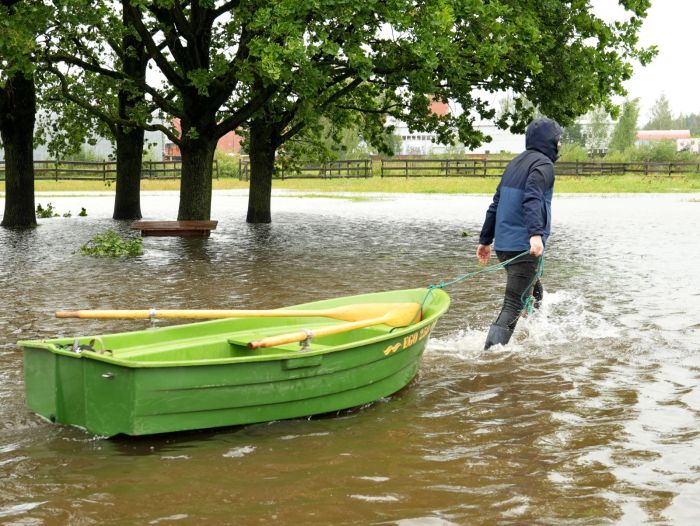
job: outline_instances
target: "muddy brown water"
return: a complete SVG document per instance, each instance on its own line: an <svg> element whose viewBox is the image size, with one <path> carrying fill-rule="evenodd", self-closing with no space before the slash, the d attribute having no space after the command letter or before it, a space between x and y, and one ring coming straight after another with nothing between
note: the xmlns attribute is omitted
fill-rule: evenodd
<svg viewBox="0 0 700 526"><path fill-rule="evenodd" d="M528 524L584 525L700 524L700 198L691 195L599 196L555 196L554 231L545 259L545 302L541 312L520 322L511 346L487 353L481 350L487 327L499 309L504 282L503 272L487 274L448 288L453 304L432 335L418 379L397 395L340 415L151 437L104 439L71 427L50 425L25 408L19 339L140 329L144 322L56 320L52 312L64 308L268 308L342 295L435 284L478 268L473 255L488 196L368 196L364 199L297 197L279 193L273 200L274 224L251 226L245 223L246 196L236 191L215 194L212 216L220 222L210 239L146 238L144 256L132 259L96 259L73 254L80 245L105 228L129 229L111 220L111 196L40 197L37 202L51 202L60 213L87 208L88 217L44 219L34 231L0 231L0 525L99 524L357 524L418 526ZM177 194L145 194L142 207L146 218L167 219L177 215Z"/></svg>

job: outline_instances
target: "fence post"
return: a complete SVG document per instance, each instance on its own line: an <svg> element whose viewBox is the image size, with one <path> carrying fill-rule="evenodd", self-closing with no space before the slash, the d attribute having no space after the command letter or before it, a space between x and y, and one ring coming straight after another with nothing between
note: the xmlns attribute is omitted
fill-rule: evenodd
<svg viewBox="0 0 700 526"><path fill-rule="evenodd" d="M55 180L57 183L58 179L58 166L59 168L58 160L55 160L54 164L55 176Z"/></svg>

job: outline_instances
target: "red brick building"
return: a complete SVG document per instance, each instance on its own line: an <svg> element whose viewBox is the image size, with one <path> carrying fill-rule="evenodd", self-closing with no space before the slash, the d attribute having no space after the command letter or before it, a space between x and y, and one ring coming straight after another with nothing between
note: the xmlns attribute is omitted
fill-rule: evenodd
<svg viewBox="0 0 700 526"><path fill-rule="evenodd" d="M241 146L240 147L241 137L233 131L221 137L217 143L216 151L226 154L240 154ZM163 160L179 160L181 157L180 149L177 145L171 142L165 142L163 149ZM179 119L175 119L173 123L176 128L180 131L180 123Z"/></svg>

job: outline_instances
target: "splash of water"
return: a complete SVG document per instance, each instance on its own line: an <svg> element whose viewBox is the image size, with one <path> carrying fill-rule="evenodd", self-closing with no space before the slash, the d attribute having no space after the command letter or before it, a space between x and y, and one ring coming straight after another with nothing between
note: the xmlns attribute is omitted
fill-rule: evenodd
<svg viewBox="0 0 700 526"><path fill-rule="evenodd" d="M586 340L598 340L612 338L619 338L622 334L622 328L613 324L602 314L591 309L586 299L576 292L567 290L545 293L541 307L530 316L521 318L517 326L512 339L506 346L497 346L489 350L489 357L495 352L518 352L522 351L535 352L539 350L545 352L552 346L560 346ZM467 326L456 333L444 337L431 340L428 349L433 352L449 353L463 359L475 359L481 356L488 328L474 327Z"/></svg>

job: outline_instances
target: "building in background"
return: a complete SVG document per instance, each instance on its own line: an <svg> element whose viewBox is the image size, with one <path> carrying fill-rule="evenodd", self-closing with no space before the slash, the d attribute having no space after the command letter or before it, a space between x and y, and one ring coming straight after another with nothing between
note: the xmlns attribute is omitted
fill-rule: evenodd
<svg viewBox="0 0 700 526"><path fill-rule="evenodd" d="M700 154L700 138L680 138L676 140L676 150L679 152L683 151L687 151L696 154Z"/></svg>
<svg viewBox="0 0 700 526"><path fill-rule="evenodd" d="M700 153L700 139L696 138L691 138L691 134L690 130L639 130L637 133L637 139L636 144L637 146L659 141L674 141L676 145L676 151L688 151L694 153Z"/></svg>
<svg viewBox="0 0 700 526"><path fill-rule="evenodd" d="M452 146L439 143L435 133L425 132L412 132L405 123L394 119L389 119L388 124L394 125L394 132L401 140L401 149L395 154L402 155L437 155L451 153L484 154L509 153L516 153L522 151L525 146L525 136L514 134L507 130L503 130L490 122L478 122L474 128L493 139L488 143L484 143L475 149L469 150L462 146ZM446 103L433 101L430 106L431 111L438 116L445 116L451 111Z"/></svg>
<svg viewBox="0 0 700 526"><path fill-rule="evenodd" d="M217 143L216 151L219 152L230 155L239 155L241 151L241 136L235 133L235 131L231 131L219 139ZM182 159L179 147L167 139L162 148L162 160L171 161ZM175 119L173 123L177 130L180 131L180 123L179 119Z"/></svg>
<svg viewBox="0 0 700 526"><path fill-rule="evenodd" d="M99 138L95 145L85 144L79 157L97 161L107 161L116 157L113 145L110 141L104 138ZM163 160L163 152L167 139L163 133L159 131L145 131L145 143L146 157L154 161L159 161ZM40 145L35 147L33 155L36 161L54 160L56 158L48 153L47 145ZM0 161L4 161L4 151L0 147Z"/></svg>
<svg viewBox="0 0 700 526"><path fill-rule="evenodd" d="M676 141L680 139L690 139L691 135L690 130L639 130L637 133L637 144L640 145L656 141L671 140Z"/></svg>

